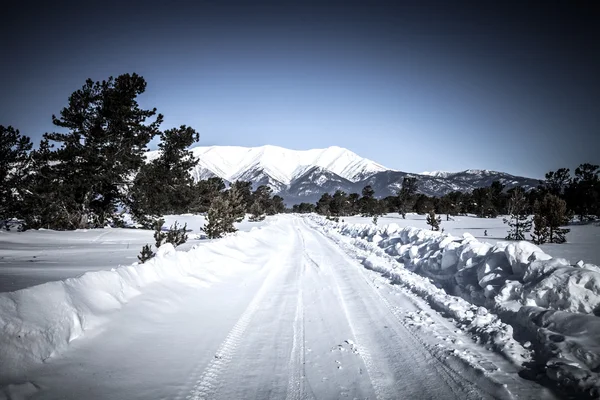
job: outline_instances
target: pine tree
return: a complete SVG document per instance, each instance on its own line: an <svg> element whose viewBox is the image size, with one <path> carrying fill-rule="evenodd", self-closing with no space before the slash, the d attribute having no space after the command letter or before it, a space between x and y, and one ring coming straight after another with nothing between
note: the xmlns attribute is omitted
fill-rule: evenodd
<svg viewBox="0 0 600 400"><path fill-rule="evenodd" d="M271 197L272 193L272 189L266 185L260 185L253 193L252 197L253 199L253 203L258 203L263 214L270 214L270 215L274 214L273 206Z"/></svg>
<svg viewBox="0 0 600 400"><path fill-rule="evenodd" d="M268 209L267 212L268 215L275 215L281 213L285 211L284 199L282 197L278 195L274 195L270 200L270 204Z"/></svg>
<svg viewBox="0 0 600 400"><path fill-rule="evenodd" d="M402 186L397 195L398 212L404 220L406 217L406 213L412 208L414 201L414 195L416 194L417 186L417 178L413 177L404 177L403 179Z"/></svg>
<svg viewBox="0 0 600 400"><path fill-rule="evenodd" d="M534 233L531 239L537 244L542 244L546 240L551 243L562 243L566 242L566 235L571 229L559 228L568 223L566 206L566 202L555 195L547 193L541 201L536 201L534 208Z"/></svg>
<svg viewBox="0 0 600 400"><path fill-rule="evenodd" d="M166 234L165 242L170 243L175 247L185 243L188 238L186 231L187 231L187 223L180 227L176 220L170 227Z"/></svg>
<svg viewBox="0 0 600 400"><path fill-rule="evenodd" d="M166 130L160 134L161 142L159 146L159 157L142 166L134 181L134 184L130 191L129 204L134 217L138 222L142 222L149 216L158 216L166 214L176 214L190 211L193 195L193 180L189 172L199 162L187 148L199 140L199 134L191 128L183 125L176 129Z"/></svg>
<svg viewBox="0 0 600 400"><path fill-rule="evenodd" d="M237 181L231 184L231 188L235 188L240 194L242 198L243 209L247 212L251 206L253 202L252 193L252 182L248 181Z"/></svg>
<svg viewBox="0 0 600 400"><path fill-rule="evenodd" d="M147 244L143 246L141 253L137 256L140 263L144 263L155 256L155 254L152 250L151 245Z"/></svg>
<svg viewBox="0 0 600 400"><path fill-rule="evenodd" d="M192 203L192 211L202 213L207 212L216 198L222 195L222 193L225 188L225 184L222 178L218 177L212 177L205 180L198 181L194 186L194 195L195 199Z"/></svg>
<svg viewBox="0 0 600 400"><path fill-rule="evenodd" d="M531 236L532 241L536 244L543 244L548 241L548 237L549 231L545 217L541 215L536 213L533 218L533 232Z"/></svg>
<svg viewBox="0 0 600 400"><path fill-rule="evenodd" d="M28 174L29 154L32 148L32 143L29 137L21 135L19 131L11 126L5 127L0 124L0 226L2 226L4 220L11 217L21 216L23 211L20 206L19 194L22 193L22 187Z"/></svg>
<svg viewBox="0 0 600 400"><path fill-rule="evenodd" d="M162 115L156 113L156 109L142 110L135 99L147 88L145 80L136 74L127 74L96 83L89 79L81 89L74 92L69 98L68 105L60 113L60 117L52 116L52 122L59 128L66 129L67 133L44 133L44 141L59 145L56 149L48 153L50 164L46 174L53 184L51 196L57 204L54 210L57 218L47 221L51 227L61 229L74 229L89 226L103 226L114 213L118 204L126 202L126 193L132 177L144 163L148 143L158 132L158 127L162 121ZM146 125L146 120L155 116L155 121Z"/></svg>
<svg viewBox="0 0 600 400"><path fill-rule="evenodd" d="M575 169L575 176L569 189L567 194L574 211L582 222L593 220L596 217L600 216L600 167L596 165L585 163Z"/></svg>
<svg viewBox="0 0 600 400"><path fill-rule="evenodd" d="M363 188L362 193L362 197L359 201L360 211L361 215L367 217L372 217L376 215L381 215L381 208L378 203L377 199L374 196L375 192L371 186L369 184Z"/></svg>
<svg viewBox="0 0 600 400"><path fill-rule="evenodd" d="M349 209L349 202L345 192L341 190L337 190L334 194L331 199L330 206L329 206L331 214L337 216L341 216L348 215Z"/></svg>
<svg viewBox="0 0 600 400"><path fill-rule="evenodd" d="M321 215L330 215L331 211L330 209L332 200L332 196L328 193L323 193L322 197L317 201L316 208L316 212Z"/></svg>
<svg viewBox="0 0 600 400"><path fill-rule="evenodd" d="M202 229L207 235L209 239L219 238L228 233L236 232L237 230L234 226L235 217L234 219L233 210L229 201L222 196L219 196L213 200L213 202L207 213L207 222Z"/></svg>
<svg viewBox="0 0 600 400"><path fill-rule="evenodd" d="M249 210L250 214L249 221L252 222L257 222L261 221L265 219L265 212L260 202L259 201L255 201L251 206Z"/></svg>
<svg viewBox="0 0 600 400"><path fill-rule="evenodd" d="M165 221L165 220L161 218L153 221L152 226L154 230L155 247L158 249L161 245L165 243L167 238L167 233L162 230L162 226L164 225Z"/></svg>
<svg viewBox="0 0 600 400"><path fill-rule="evenodd" d="M517 187L512 190L512 194L508 202L508 212L510 215L510 219L504 217L503 221L509 225L510 229L506 237L509 240L525 240L525 233L531 231L532 221L528 219L527 208L528 202L521 187Z"/></svg>
<svg viewBox="0 0 600 400"><path fill-rule="evenodd" d="M438 215L437 218L434 211L432 208L427 216L426 221L427 224L431 226L431 230L434 231L439 231L441 222L441 219Z"/></svg>
<svg viewBox="0 0 600 400"><path fill-rule="evenodd" d="M245 216L246 210L242 193L239 185L232 185L227 193L226 197L228 201L231 208L231 213L234 221L239 223L243 220Z"/></svg>

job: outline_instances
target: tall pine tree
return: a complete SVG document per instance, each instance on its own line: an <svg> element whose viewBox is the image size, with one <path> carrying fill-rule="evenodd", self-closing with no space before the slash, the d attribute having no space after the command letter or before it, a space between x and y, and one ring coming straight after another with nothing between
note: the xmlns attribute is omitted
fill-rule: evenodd
<svg viewBox="0 0 600 400"><path fill-rule="evenodd" d="M137 220L143 223L147 221L149 217L157 217L162 215L189 212L194 198L193 187L194 183L190 171L198 162L188 148L199 140L199 135L193 128L183 125L178 128L166 130L160 134L161 141L159 145L159 157L142 166L134 181L134 185L131 189L129 200L132 213Z"/></svg>
<svg viewBox="0 0 600 400"><path fill-rule="evenodd" d="M145 78L135 74L126 74L100 82L94 82L89 78L83 87L69 96L68 105L60 113L60 117L52 116L53 124L67 132L45 133L44 140L57 145L56 150L49 152L49 178L55 183L53 196L60 201L57 211L61 223L57 228L72 229L88 226L102 226L110 219L119 203L126 203L126 193L132 177L145 162L144 156L149 142L158 132L158 128L163 119L162 115L156 113L156 109L146 110L139 107L137 97L146 90ZM154 122L146 123L148 119L156 116Z"/></svg>
<svg viewBox="0 0 600 400"><path fill-rule="evenodd" d="M4 220L8 218L21 216L22 212L19 195L22 191L24 182L27 178L29 162L29 153L33 147L29 137L21 135L19 131L11 126L5 127L0 124L0 226L2 226Z"/></svg>

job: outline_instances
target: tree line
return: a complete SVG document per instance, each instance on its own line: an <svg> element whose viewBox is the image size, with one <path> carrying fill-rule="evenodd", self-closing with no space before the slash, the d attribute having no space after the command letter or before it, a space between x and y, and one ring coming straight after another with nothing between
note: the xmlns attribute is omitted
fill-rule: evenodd
<svg viewBox="0 0 600 400"><path fill-rule="evenodd" d="M416 177L405 176L396 195L376 200L372 186L365 186L361 195L357 193L348 194L338 189L333 195L327 193L323 194L316 204L304 203L293 206L292 211L300 213L314 212L332 218L336 218L358 214L376 218L386 213L399 213L404 219L407 213L428 214L427 220L434 230L438 230L441 220L435 214L445 214L448 221L453 216L473 214L481 218L494 218L500 215L505 215L504 221L510 228L507 239L516 240L526 240L526 234L534 227L530 239L536 243L562 243L566 241L565 235L569 230L561 227L569 223L574 217L581 222L592 221L600 215L600 170L598 165L585 163L578 166L572 176L567 168L548 172L536 188L528 190L518 186L506 190L506 186L499 181L495 181L488 187L477 188L469 192L452 191L440 197L429 196L418 192L418 181Z"/></svg>

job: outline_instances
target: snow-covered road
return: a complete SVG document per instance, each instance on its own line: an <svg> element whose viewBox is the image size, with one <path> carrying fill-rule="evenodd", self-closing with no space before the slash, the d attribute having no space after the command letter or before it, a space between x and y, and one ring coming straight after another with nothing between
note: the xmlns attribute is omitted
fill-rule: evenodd
<svg viewBox="0 0 600 400"><path fill-rule="evenodd" d="M193 282L169 281L151 284L97 329L72 342L68 348L27 373L28 384L10 388L15 392L29 393L32 399L316 399L475 399L498 398L554 398L546 389L518 377L518 368L503 357L475 343L449 320L432 310L426 302L400 286L391 284L379 274L365 269L352 253L313 227L308 220L292 216L282 216L273 224L222 243L208 243L218 256L207 262L220 264L224 270L231 266L233 272L206 288ZM447 349L456 349L456 357ZM460 351L469 357L459 357Z"/></svg>

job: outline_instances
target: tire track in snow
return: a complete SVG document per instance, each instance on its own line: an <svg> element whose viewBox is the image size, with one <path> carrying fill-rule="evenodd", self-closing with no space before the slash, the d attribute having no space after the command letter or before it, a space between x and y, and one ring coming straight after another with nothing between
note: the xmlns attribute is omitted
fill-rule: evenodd
<svg viewBox="0 0 600 400"><path fill-rule="evenodd" d="M365 366L366 371L376 396L376 399L395 399L398 397L390 392L385 383L385 377L374 362L368 350L364 345L356 330L341 289L332 267L327 265L325 262L323 266L318 265L306 252L306 248L304 246L304 254L315 267L320 269L326 267L332 280L336 290L338 299L353 337L355 347ZM303 219L302 221L304 227L312 230ZM303 245L306 243L301 233Z"/></svg>
<svg viewBox="0 0 600 400"><path fill-rule="evenodd" d="M220 385L220 376L227 368L234 356L237 348L242 341L245 332L251 320L269 289L278 271L277 267L272 267L270 272L250 303L218 349L214 357L205 369L201 376L196 381L193 388L185 398L188 400L196 400L211 399L215 397Z"/></svg>
<svg viewBox="0 0 600 400"><path fill-rule="evenodd" d="M414 344L414 348L423 356L427 358L432 358L438 362L432 363L435 369L450 389L453 394L458 398L465 393L460 393L456 391L457 387L466 390L466 399L478 400L487 397L483 395L494 396L481 391L478 386L466 379L458 372L442 361L443 357L426 344L420 337L408 327L401 316L399 308L392 305L380 292L367 277L363 269L359 267L358 271L367 284L390 312L402 328L408 332L408 336ZM360 257L351 246L342 242L331 236L320 233L325 237L329 238L333 242L346 254L357 261ZM509 397L511 393L506 393Z"/></svg>
<svg viewBox="0 0 600 400"><path fill-rule="evenodd" d="M290 376L288 382L286 400L297 400L306 399L305 380L304 372L305 356L304 320L303 297L302 286L299 287L297 304L294 321L293 330L293 343L289 363Z"/></svg>

